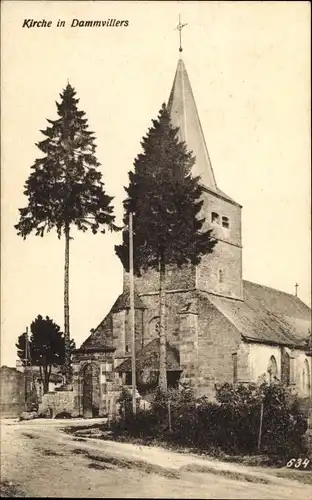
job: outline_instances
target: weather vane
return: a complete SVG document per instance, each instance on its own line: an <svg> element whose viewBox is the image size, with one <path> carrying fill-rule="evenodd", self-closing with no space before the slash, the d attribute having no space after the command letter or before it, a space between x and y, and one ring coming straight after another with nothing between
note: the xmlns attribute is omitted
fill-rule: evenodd
<svg viewBox="0 0 312 500"><path fill-rule="evenodd" d="M182 38L181 34L183 27L184 27L188 24L187 23L183 24L181 23L180 14L179 15L179 23L175 29L177 29L179 32L179 39L180 41L179 52L181 52L183 51L182 44Z"/></svg>

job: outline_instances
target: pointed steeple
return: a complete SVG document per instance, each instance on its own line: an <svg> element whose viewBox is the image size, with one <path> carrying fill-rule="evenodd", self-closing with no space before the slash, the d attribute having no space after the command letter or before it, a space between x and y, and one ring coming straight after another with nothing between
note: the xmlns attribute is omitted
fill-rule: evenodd
<svg viewBox="0 0 312 500"><path fill-rule="evenodd" d="M171 92L168 103L168 107L172 123L174 127L179 127L180 140L185 141L189 150L192 151L196 158L196 162L193 168L193 176L200 176L202 185L213 190L217 189L215 178L201 125L197 109L189 79L183 60L180 58L178 62L177 68Z"/></svg>

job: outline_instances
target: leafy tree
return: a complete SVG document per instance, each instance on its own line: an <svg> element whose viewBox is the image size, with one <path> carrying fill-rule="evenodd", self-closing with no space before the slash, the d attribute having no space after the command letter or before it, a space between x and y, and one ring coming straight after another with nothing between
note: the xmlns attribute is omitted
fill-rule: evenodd
<svg viewBox="0 0 312 500"><path fill-rule="evenodd" d="M60 327L47 316L45 319L39 314L36 319L32 322L30 328L31 334L27 343L27 334L24 333L18 337L18 341L16 345L18 357L21 359L24 366L39 366L41 380L43 381L44 393L48 391L49 383L52 367L60 366L64 366L65 350L65 341L64 334L60 331ZM75 347L74 341L70 339L70 354Z"/></svg>
<svg viewBox="0 0 312 500"><path fill-rule="evenodd" d="M194 155L188 151L185 143L179 141L177 128L173 128L166 105L164 103L157 119L152 121L153 125L141 142L144 151L134 160L134 172L129 172L129 185L126 190L128 196L124 203L124 225L128 227L130 211L134 213L133 236L135 252L134 263L135 274L140 276L142 270L153 268L159 272L160 326L160 362L159 385L163 391L167 391L166 362L166 346L165 323L166 298L165 283L167 266L174 265L179 267L189 263L198 265L203 255L211 252L216 242L211 235L211 230L203 231L204 219L198 216L203 203L202 199L203 189L199 183L199 177L192 177L191 169L195 161ZM122 244L114 247L116 252L127 271L129 268L128 246L129 238L128 229L124 229Z"/></svg>
<svg viewBox="0 0 312 500"><path fill-rule="evenodd" d="M100 165L95 156L96 147L94 134L88 130L88 124L83 111L79 111L77 107L79 100L75 98L76 92L69 83L60 95L61 103L56 103L58 116L57 120L47 120L50 125L42 133L47 138L36 144L44 156L36 160L32 167L32 171L26 182L24 194L28 197L28 206L20 209L20 220L15 227L19 235L25 239L33 230L36 235L44 236L45 232L56 228L59 239L63 234L65 239L64 300L65 367L66 379L70 383L70 358L69 354L70 340L69 309L69 243L71 238L70 231L72 225L84 232L90 229L94 235L100 230L103 234L107 228L112 231L118 229L114 224L113 208L111 204L112 198L106 194L101 172L97 169Z"/></svg>

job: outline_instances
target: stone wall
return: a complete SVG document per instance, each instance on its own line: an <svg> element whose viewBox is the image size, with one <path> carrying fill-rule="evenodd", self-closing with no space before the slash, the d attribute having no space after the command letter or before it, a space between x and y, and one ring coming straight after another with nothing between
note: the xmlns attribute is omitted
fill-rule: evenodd
<svg viewBox="0 0 312 500"><path fill-rule="evenodd" d="M0 414L2 418L7 418L18 417L25 409L25 380L24 373L22 373L13 368L2 366L0 369Z"/></svg>
<svg viewBox="0 0 312 500"><path fill-rule="evenodd" d="M215 391L215 384L226 382L233 383L233 354L237 352L241 339L240 334L230 322L206 299L202 299L199 303L198 328L198 359L199 363L198 396L204 395L213 399Z"/></svg>
<svg viewBox="0 0 312 500"><path fill-rule="evenodd" d="M50 417L55 418L59 413L65 412L71 415L71 416L75 416L74 405L74 391L59 391L57 392L46 393L42 398L42 402L39 406L39 413Z"/></svg>

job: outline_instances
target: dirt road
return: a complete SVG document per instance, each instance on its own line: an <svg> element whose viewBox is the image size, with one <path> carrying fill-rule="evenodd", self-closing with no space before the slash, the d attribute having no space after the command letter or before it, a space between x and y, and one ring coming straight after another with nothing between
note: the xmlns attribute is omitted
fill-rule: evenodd
<svg viewBox="0 0 312 500"><path fill-rule="evenodd" d="M18 422L2 420L1 425L1 480L24 496L90 498L94 497L111 498L165 498L290 499L312 500L311 486L273 476L258 468L250 468L168 451L154 447L141 447L136 445L89 439L76 438L63 432L62 428L69 422L36 420L29 422Z"/></svg>

